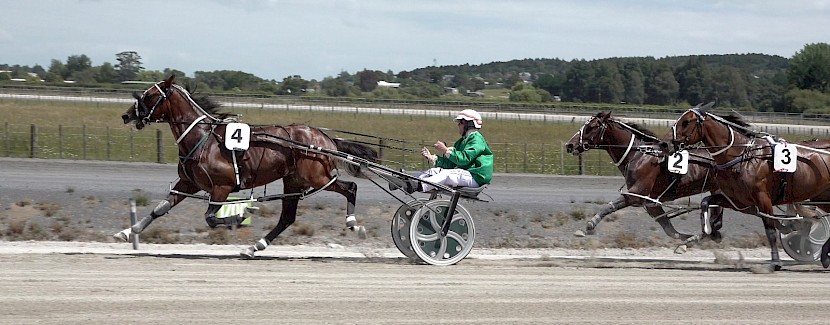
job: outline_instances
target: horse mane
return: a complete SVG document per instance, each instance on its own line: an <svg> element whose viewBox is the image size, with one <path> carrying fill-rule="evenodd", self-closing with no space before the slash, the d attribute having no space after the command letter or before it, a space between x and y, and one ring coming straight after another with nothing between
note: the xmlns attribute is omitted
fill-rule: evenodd
<svg viewBox="0 0 830 325"><path fill-rule="evenodd" d="M747 123L741 116L734 114L730 114L725 116L720 116L725 120L731 123L733 123L742 127L738 129L740 133L747 136L751 136L756 133L750 128L752 128L751 124Z"/></svg>
<svg viewBox="0 0 830 325"><path fill-rule="evenodd" d="M652 137L657 138L657 135L652 131L647 129L640 125L636 123L626 123L626 125L627 125L634 129L647 135Z"/></svg>
<svg viewBox="0 0 830 325"><path fill-rule="evenodd" d="M198 94L195 87L191 87L189 83L184 88L194 102L206 112L211 115L220 119L224 119L231 116L235 114L218 111L222 108L222 105L206 95Z"/></svg>

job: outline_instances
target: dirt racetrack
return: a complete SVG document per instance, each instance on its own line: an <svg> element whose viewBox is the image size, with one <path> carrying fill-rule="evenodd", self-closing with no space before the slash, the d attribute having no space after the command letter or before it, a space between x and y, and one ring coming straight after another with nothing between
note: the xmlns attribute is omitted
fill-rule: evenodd
<svg viewBox="0 0 830 325"><path fill-rule="evenodd" d="M109 235L126 226L126 199L140 190L154 201L162 197L175 174L173 165L0 159L0 230L5 236L0 246L0 324L396 324L432 324L449 323L490 324L600 323L605 324L648 323L694 324L827 323L825 308L830 301L830 279L820 265L795 265L781 252L787 263L783 272L765 273L768 247L729 245L729 241L761 230L758 219L733 214L727 217L728 236L722 244L697 247L682 255L674 254L672 240L651 241L634 249L626 245L643 243L644 239L665 237L638 208L603 223L595 239L574 239L571 232L584 226L584 220L575 220L575 205L591 212L617 194L620 178L512 176L500 175L489 191L497 202L470 204L480 236L471 254L457 265L446 267L423 265L404 258L392 245L388 230L390 214L396 203L382 192L363 181L359 195L361 215L371 232L364 242L342 232L341 197L316 196L300 218L314 235L288 234L251 260L240 259L237 254L270 227L276 217L258 214L249 238L237 233L204 229L202 201L184 204L152 227L177 230L174 244L140 244L139 250L132 250L130 244L114 242ZM199 243L218 234L232 238L228 244ZM696 229L696 218L677 219L681 230ZM558 215L572 218L557 224ZM139 209L143 216L150 206ZM645 236L633 238L619 234Z"/></svg>
<svg viewBox="0 0 830 325"><path fill-rule="evenodd" d="M609 256L560 256L554 251L535 256L524 251L481 251L452 267L419 265L401 257L386 257L387 251L370 251L333 247L271 246L271 252L254 260L241 260L233 254L239 247L195 245L145 245L137 252L111 243L1 242L0 253L0 324L438 324L442 323L491 324L603 323L608 324L653 323L690 324L805 324L826 323L826 307L830 302L830 278L817 266L787 266L787 270L767 275L750 271L763 265L763 260L726 253L719 262L703 255L687 256L682 259L666 257L667 252L659 250L623 256L624 251L595 252ZM764 251L757 250L747 254L763 257Z"/></svg>

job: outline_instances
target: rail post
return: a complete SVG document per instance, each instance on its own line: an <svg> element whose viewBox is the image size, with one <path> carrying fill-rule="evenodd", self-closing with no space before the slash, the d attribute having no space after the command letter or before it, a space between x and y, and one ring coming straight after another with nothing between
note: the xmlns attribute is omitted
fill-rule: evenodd
<svg viewBox="0 0 830 325"><path fill-rule="evenodd" d="M37 157L38 149L38 141L37 128L35 124L31 124L30 129L30 158L35 158Z"/></svg>
<svg viewBox="0 0 830 325"><path fill-rule="evenodd" d="M62 125L59 124L58 127L58 144L59 158L63 159L63 132Z"/></svg>
<svg viewBox="0 0 830 325"><path fill-rule="evenodd" d="M160 129L156 129L157 147L157 162L160 163L164 163L164 149L162 143L162 133Z"/></svg>
<svg viewBox="0 0 830 325"><path fill-rule="evenodd" d="M133 225L137 223L136 208L136 202L134 198L130 198L130 225ZM138 250L139 236L136 232L135 234L132 234L131 238L132 246L134 250Z"/></svg>
<svg viewBox="0 0 830 325"><path fill-rule="evenodd" d="M6 157L11 157L11 151L9 135L9 123L5 121L4 132L4 140L6 152Z"/></svg>

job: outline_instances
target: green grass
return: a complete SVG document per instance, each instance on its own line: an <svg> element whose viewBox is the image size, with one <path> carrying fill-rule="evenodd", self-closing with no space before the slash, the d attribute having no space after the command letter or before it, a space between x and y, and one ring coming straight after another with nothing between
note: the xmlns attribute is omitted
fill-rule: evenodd
<svg viewBox="0 0 830 325"><path fill-rule="evenodd" d="M154 162L158 160L157 135L160 135L163 148L163 162L176 163L178 153L172 134L167 124L154 124L140 131L122 123L120 116L128 109L128 105L114 104L5 100L0 102L0 114L10 118L0 125L0 156L13 157L32 157L30 142L32 126L36 129L38 147L34 156L39 158ZM495 154L496 172L562 174L577 174L578 164L577 158L563 153L563 145L584 122L568 123L510 120L487 120L482 131ZM226 111L241 115L241 121L250 124L281 124L304 123L320 127L358 132L408 141L410 149L418 149L422 146L430 147L438 139L452 144L458 137L454 121L450 118L407 115L393 115L252 109L226 109ZM417 170L426 167L418 153L384 149L384 164L394 168L403 167L410 170ZM593 150L584 155L586 174L619 175L618 171L611 163L605 151ZM346 134L333 134L346 138L355 138ZM374 142L378 140L364 138L357 140ZM659 135L666 131L654 129Z"/></svg>

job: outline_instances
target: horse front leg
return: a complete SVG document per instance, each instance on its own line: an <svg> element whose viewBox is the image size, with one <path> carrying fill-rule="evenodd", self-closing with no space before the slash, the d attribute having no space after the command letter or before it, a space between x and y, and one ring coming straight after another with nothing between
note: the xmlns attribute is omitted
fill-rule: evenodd
<svg viewBox="0 0 830 325"><path fill-rule="evenodd" d="M253 245L248 247L240 253L241 256L249 259L254 258L256 251L260 251L266 249L274 239L275 239L286 229L295 222L298 205L299 201L299 197L293 196L295 197L287 197L282 200L282 207L280 217L277 225L267 234ZM284 183L284 194L297 194L302 193L303 186L296 182L285 178Z"/></svg>
<svg viewBox="0 0 830 325"><path fill-rule="evenodd" d="M693 235L684 240L684 242L676 247L675 253L680 254L685 253L689 247L691 247L703 240L708 239L713 239L719 242L722 237L719 230L722 228L722 218L723 210L721 207L723 202L727 202L726 197L718 193L706 197L700 202L701 209L700 216L702 232L701 233Z"/></svg>
<svg viewBox="0 0 830 325"><path fill-rule="evenodd" d="M777 242L778 234L775 225L777 221L773 219L765 218L764 217L763 222L765 231L771 250L771 259L769 267L771 271L776 271L781 270L782 266L782 262L780 260L779 253L777 247Z"/></svg>
<svg viewBox="0 0 830 325"><path fill-rule="evenodd" d="M232 223L227 226L232 226L233 218L222 218L221 220L217 218L217 214L222 205L221 203L226 201L233 187L229 186L214 186L211 192L207 210L204 215L206 222L210 228L215 228L219 224Z"/></svg>
<svg viewBox="0 0 830 325"><path fill-rule="evenodd" d="M578 230L573 234L578 237L583 237L587 234L588 235L595 235L596 228L603 218L612 213L623 208L630 206L632 203L628 202L627 198L623 194L621 196L607 204L590 219L586 223L586 228L585 232Z"/></svg>
<svg viewBox="0 0 830 325"><path fill-rule="evenodd" d="M130 241L130 237L135 234L139 234L151 224L156 219L166 214L187 197L185 195L176 193L179 192L189 194L193 194L199 191L199 190L196 186L189 182L178 180L165 200L160 201L156 207L150 212L150 215L144 217L129 228L127 228L113 235L114 238L125 241Z"/></svg>

